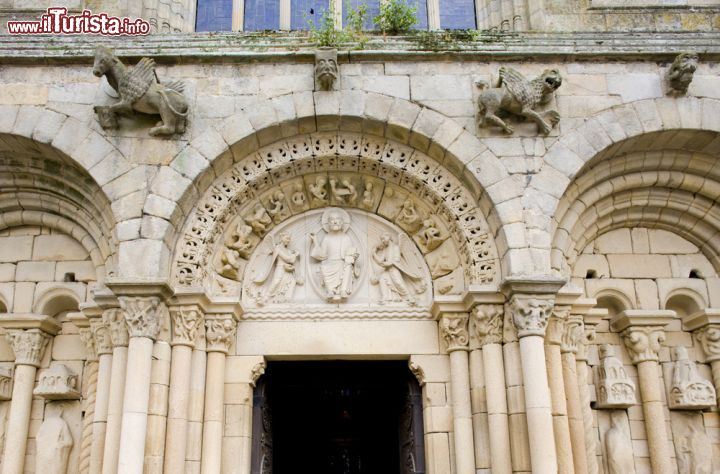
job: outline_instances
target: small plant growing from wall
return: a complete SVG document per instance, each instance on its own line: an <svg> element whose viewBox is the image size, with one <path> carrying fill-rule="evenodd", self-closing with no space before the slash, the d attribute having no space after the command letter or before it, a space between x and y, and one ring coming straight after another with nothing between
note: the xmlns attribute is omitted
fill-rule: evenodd
<svg viewBox="0 0 720 474"><path fill-rule="evenodd" d="M347 12L345 20L346 22L345 26L350 39L357 42L360 49L363 49L369 38L364 29L364 25L368 17L368 5L364 2L360 4L354 9L348 0L345 4L345 9Z"/></svg>
<svg viewBox="0 0 720 474"><path fill-rule="evenodd" d="M417 7L409 5L406 0L388 0L381 3L379 13L374 19L376 26L385 34L395 35L407 32L417 23Z"/></svg>

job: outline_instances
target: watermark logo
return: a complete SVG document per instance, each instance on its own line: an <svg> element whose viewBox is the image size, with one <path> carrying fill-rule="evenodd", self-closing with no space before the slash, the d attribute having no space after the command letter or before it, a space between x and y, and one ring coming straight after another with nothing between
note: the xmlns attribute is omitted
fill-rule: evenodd
<svg viewBox="0 0 720 474"><path fill-rule="evenodd" d="M88 9L77 15L68 15L67 8L63 7L52 7L47 9L38 21L7 21L7 30L9 34L20 35L49 34L75 35L82 34L111 36L134 35L146 35L150 33L150 25L146 20L113 17L104 13L94 14Z"/></svg>

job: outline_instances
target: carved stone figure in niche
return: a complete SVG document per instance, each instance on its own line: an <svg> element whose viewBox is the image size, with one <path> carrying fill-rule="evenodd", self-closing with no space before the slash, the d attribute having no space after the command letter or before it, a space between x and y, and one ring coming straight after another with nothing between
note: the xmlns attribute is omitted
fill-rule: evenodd
<svg viewBox="0 0 720 474"><path fill-rule="evenodd" d="M347 232L350 226L350 217L344 210L337 208L330 208L323 213L321 220L325 234L321 241L314 232L309 235L311 243L310 254L313 259L320 262L319 270L322 286L325 290L325 297L328 302L341 302L350 296L353 291L354 280L359 277L360 268L357 261L359 256L358 250Z"/></svg>
<svg viewBox="0 0 720 474"><path fill-rule="evenodd" d="M505 112L521 116L536 121L540 133L547 135L559 121L560 117L557 111L551 110L544 112L538 112L537 108L550 102L554 92L562 85L562 77L557 69L547 69L538 77L529 82L520 72L508 67L501 67L499 71L499 80L497 88L488 88L487 82L482 81L475 84L481 89L478 101L479 107L479 127L485 127L488 121L502 128L505 133L510 134L514 132L513 128L498 116L498 112Z"/></svg>
<svg viewBox="0 0 720 474"><path fill-rule="evenodd" d="M687 351L684 346L676 346L674 350L676 361L673 368L673 374L671 390L668 402L671 409L702 409L711 407L716 404L716 396L714 387L709 381L700 376L695 363L689 359Z"/></svg>
<svg viewBox="0 0 720 474"><path fill-rule="evenodd" d="M615 357L614 347L608 344L604 344L599 347L599 356L601 360L598 368L597 399L597 408L626 408L636 403L635 390L635 384L626 373L625 369L620 360Z"/></svg>
<svg viewBox="0 0 720 474"><path fill-rule="evenodd" d="M162 120L148 132L153 136L184 133L189 109L187 99L182 95L184 87L181 81L177 81L161 84L157 77L154 60L143 57L134 68L128 69L107 47L97 46L93 68L93 74L97 77L105 76L109 85L119 94L120 102L110 106L96 106L94 109L98 116L101 126L106 129L118 127L117 115L131 115L134 111L148 114L159 114Z"/></svg>
<svg viewBox="0 0 720 474"><path fill-rule="evenodd" d="M251 235L254 229L246 223L244 219L240 218L238 220L234 230L229 233L225 240L225 246L230 249L235 250L239 256L246 258L249 256L249 252L253 246Z"/></svg>
<svg viewBox="0 0 720 474"><path fill-rule="evenodd" d="M408 197L403 203L396 219L396 223L405 230L410 233L414 233L419 230L422 225L422 217L415 207L415 203Z"/></svg>
<svg viewBox="0 0 720 474"><path fill-rule="evenodd" d="M608 470L609 474L634 474L635 472L632 445L630 437L625 427L623 417L626 415L621 411L616 411L611 413L611 428L605 433L605 451L608 458Z"/></svg>
<svg viewBox="0 0 720 474"><path fill-rule="evenodd" d="M267 211L270 216L277 222L280 222L290 214L286 208L285 199L284 193L280 190L278 190L273 193L268 202L269 205Z"/></svg>
<svg viewBox="0 0 720 474"><path fill-rule="evenodd" d="M374 206L375 197L373 191L374 185L372 181L365 179L364 182L364 189L361 203L363 208L367 210L373 210Z"/></svg>
<svg viewBox="0 0 720 474"><path fill-rule="evenodd" d="M303 187L300 183L296 183L293 188L293 193L291 197L292 204L298 209L304 208L306 201L306 197L304 192Z"/></svg>
<svg viewBox="0 0 720 474"><path fill-rule="evenodd" d="M36 436L37 455L36 464L41 472L45 474L67 474L69 456L73 445L73 438L68 425L62 417L62 409L59 412L47 414L45 419L39 429Z"/></svg>
<svg viewBox="0 0 720 474"><path fill-rule="evenodd" d="M691 422L683 434L675 437L675 441L678 469L678 474L710 474L712 471L712 445L708 436L702 429L697 429Z"/></svg>
<svg viewBox="0 0 720 474"><path fill-rule="evenodd" d="M267 230L269 225L272 224L272 218L268 214L264 207L260 204L256 204L253 211L251 215L245 218L248 223L252 228L254 232L260 236L264 236Z"/></svg>
<svg viewBox="0 0 720 474"><path fill-rule="evenodd" d="M426 253L427 252L434 250L441 245L444 240L442 237L442 233L438 227L437 222L434 216L428 216L422 223L422 227L417 235L420 244Z"/></svg>
<svg viewBox="0 0 720 474"><path fill-rule="evenodd" d="M342 179L339 184L337 178L330 178L330 185L333 197L338 204L345 205L354 206L357 200L357 192L355 186L346 178Z"/></svg>
<svg viewBox="0 0 720 474"><path fill-rule="evenodd" d="M326 187L327 181L324 175L320 175L316 177L315 183L310 184L309 187L310 195L311 193L312 204L316 206L320 206L328 204L328 195Z"/></svg>
<svg viewBox="0 0 720 474"><path fill-rule="evenodd" d="M316 87L323 91L332 91L338 76L337 51L338 50L329 48L321 48L316 51L315 58L315 73Z"/></svg>
<svg viewBox="0 0 720 474"><path fill-rule="evenodd" d="M291 238L289 234L283 232L279 236L279 242L273 242L273 248L270 261L263 274L253 280L256 285L262 285L272 276L268 287L260 291L257 299L258 305L263 305L268 302L279 303L285 302L292 297L296 285L302 285L305 281L297 274L296 263L299 259L299 252L290 247Z"/></svg>
<svg viewBox="0 0 720 474"><path fill-rule="evenodd" d="M667 79L670 86L675 92L682 94L686 94L698 65L699 58L697 53L691 52L679 54L673 62L667 73Z"/></svg>
<svg viewBox="0 0 720 474"><path fill-rule="evenodd" d="M385 233L380 238L380 242L376 245L372 255L373 260L379 268L379 272L375 274L371 281L372 284L378 285L380 292L379 305L388 302L396 302L405 301L412 305L416 304L414 294L422 294L426 289L425 285L422 280L422 263L417 261L413 243L403 233L398 236L399 243L395 242L392 235Z"/></svg>

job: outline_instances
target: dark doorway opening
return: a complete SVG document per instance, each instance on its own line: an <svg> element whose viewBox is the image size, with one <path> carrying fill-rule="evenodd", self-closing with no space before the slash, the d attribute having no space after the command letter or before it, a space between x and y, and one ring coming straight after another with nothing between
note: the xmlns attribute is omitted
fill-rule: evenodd
<svg viewBox="0 0 720 474"><path fill-rule="evenodd" d="M420 474L425 472L424 463L421 396L418 384L410 372L405 361L315 361L311 362L270 362L255 392L253 415L253 474Z"/></svg>

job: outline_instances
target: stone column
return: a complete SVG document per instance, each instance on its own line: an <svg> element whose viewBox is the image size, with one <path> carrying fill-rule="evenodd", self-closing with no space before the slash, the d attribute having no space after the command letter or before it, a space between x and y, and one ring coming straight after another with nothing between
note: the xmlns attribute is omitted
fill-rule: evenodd
<svg viewBox="0 0 720 474"><path fill-rule="evenodd" d="M68 313L65 317L77 327L80 338L86 347L86 357L82 373L81 392L83 414L82 419L82 430L80 440L79 464L78 469L79 474L90 474L92 451L95 410L97 395L99 364L95 340L90 325L90 321L81 313Z"/></svg>
<svg viewBox="0 0 720 474"><path fill-rule="evenodd" d="M0 325L6 329L6 337L15 355L15 362L14 381L9 415L5 430L5 444L3 456L2 474L22 474L24 469L31 410L36 371L40 365L46 348L52 337L60 331L60 325L50 317L39 315L11 315L12 319L4 319Z"/></svg>
<svg viewBox="0 0 720 474"><path fill-rule="evenodd" d="M508 307L511 312L519 340L527 420L532 472L536 474L557 474L558 468L553 430L550 394L544 348L544 338L548 320L554 305L554 298L545 294L520 294L511 295Z"/></svg>
<svg viewBox="0 0 720 474"><path fill-rule="evenodd" d="M649 455L653 474L666 474L674 471L665 423L665 411L662 398L662 388L660 383L659 360L658 352L662 343L665 339L664 327L675 317L674 311L662 310L647 311L641 310L626 310L615 317L611 322L611 329L620 332L633 364L637 367L644 418L648 441Z"/></svg>
<svg viewBox="0 0 720 474"><path fill-rule="evenodd" d="M584 440L585 432L577 370L576 354L584 336L584 328L582 316L574 314L570 314L564 325L560 346L562 361L562 369L565 395L567 404L568 421L574 468L576 473L581 474L588 473L586 445Z"/></svg>
<svg viewBox="0 0 720 474"><path fill-rule="evenodd" d="M487 409L491 465L491 472L501 474L510 474L512 470L510 440L505 382L503 352L502 347L503 309L502 305L483 304L474 307L472 313L472 326L473 337L477 339L482 351L482 358Z"/></svg>
<svg viewBox="0 0 720 474"><path fill-rule="evenodd" d="M225 359L233 342L236 331L237 323L232 314L224 314L220 315L207 315L205 324L206 328L207 360L204 421L201 472L203 474L215 474L221 472L224 402Z"/></svg>
<svg viewBox="0 0 720 474"><path fill-rule="evenodd" d="M562 474L571 474L575 472L568 419L561 349L561 341L565 323L569 314L570 307L566 305L556 305L553 310L549 319L545 339L545 355L551 400L553 423L553 430L557 452L558 472Z"/></svg>
<svg viewBox="0 0 720 474"><path fill-rule="evenodd" d="M153 349L154 341L158 335L163 314L168 310L158 296L119 296L119 300L128 329L129 337L127 364L118 467L118 474L143 474L148 417Z"/></svg>
<svg viewBox="0 0 720 474"><path fill-rule="evenodd" d="M694 336L699 343L702 349L705 361L711 365L712 377L719 404L720 402L720 309L707 309L684 318L683 323L683 329L693 331Z"/></svg>
<svg viewBox="0 0 720 474"><path fill-rule="evenodd" d="M104 309L102 316L103 322L108 329L112 348L112 357L106 428L102 460L102 474L113 474L117 472L118 464L123 406L123 397L125 390L125 384L129 338L126 324L122 312L119 308Z"/></svg>
<svg viewBox="0 0 720 474"><path fill-rule="evenodd" d="M190 473L199 472L201 467L203 419L205 394L207 359L206 347L205 328L202 323L198 330L194 348L191 359L191 370L192 374L190 386L190 390L188 414L188 429L186 449L186 472Z"/></svg>
<svg viewBox="0 0 720 474"><path fill-rule="evenodd" d="M469 342L468 323L469 315L465 313L447 313L442 315L440 322L440 332L446 344L450 359L453 422L456 470L457 474L475 474L474 443L471 408L469 369L468 358Z"/></svg>
<svg viewBox="0 0 720 474"><path fill-rule="evenodd" d="M186 455L191 372L192 368L192 356L198 328L202 320L202 314L200 308L194 304L186 306L174 306L170 308L172 327L172 336L171 343L172 347L168 412L164 472L172 473L176 472L180 473L184 472Z"/></svg>
<svg viewBox="0 0 720 474"><path fill-rule="evenodd" d="M99 316L90 318L90 323L98 358L98 377L93 425L93 438L90 461L90 473L94 474L102 472L104 446L106 437L107 421L111 384L113 357L113 347L109 329Z"/></svg>

